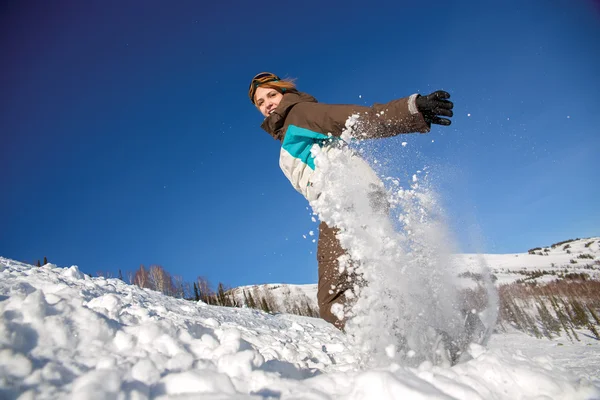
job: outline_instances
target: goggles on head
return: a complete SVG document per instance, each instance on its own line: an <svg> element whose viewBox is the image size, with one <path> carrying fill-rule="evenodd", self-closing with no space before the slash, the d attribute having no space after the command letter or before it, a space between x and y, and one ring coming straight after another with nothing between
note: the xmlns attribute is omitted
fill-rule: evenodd
<svg viewBox="0 0 600 400"><path fill-rule="evenodd" d="M251 101L254 105L254 96L257 88L262 84L270 82L275 82L281 80L277 75L267 72L263 72L256 75L252 80L250 85L248 94Z"/></svg>

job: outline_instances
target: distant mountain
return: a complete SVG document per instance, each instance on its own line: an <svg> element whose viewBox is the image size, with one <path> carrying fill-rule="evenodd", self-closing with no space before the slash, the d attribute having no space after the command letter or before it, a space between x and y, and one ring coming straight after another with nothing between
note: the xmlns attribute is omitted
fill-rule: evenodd
<svg viewBox="0 0 600 400"><path fill-rule="evenodd" d="M570 274L585 274L590 279L600 280L600 237L592 237L593 238L575 239L567 240L546 246L533 248L526 253L504 254L467 254L457 255L455 261L459 267L464 267L465 271L477 272L482 260L491 270L492 274L497 277L497 285L512 283L518 281L523 281L541 283L566 278Z"/></svg>
<svg viewBox="0 0 600 400"><path fill-rule="evenodd" d="M262 284L264 285L244 286L238 287L229 291L234 297L236 304L243 304L248 305L250 300L256 303L256 307L266 311L286 313L308 316L318 317L317 290L317 284L311 284L297 285L289 284ZM266 308L262 303L264 299Z"/></svg>
<svg viewBox="0 0 600 400"><path fill-rule="evenodd" d="M503 254L457 254L450 261L461 279L464 299L469 307L481 312L488 306L484 287L478 284L482 278L482 267L488 266L493 281L499 292L499 318L497 328L504 331L515 329L539 338L543 337L552 338L565 335L571 340L579 340L577 333L584 331L589 336L600 340L600 243L600 237L568 240L542 247L531 248L527 253ZM317 285L264 284L234 288L230 292L234 297L237 306L248 306L251 297L255 308L274 313L287 313L310 316L318 316Z"/></svg>
<svg viewBox="0 0 600 400"><path fill-rule="evenodd" d="M459 254L454 256L451 262L455 264L457 270L464 276L476 279L482 265L487 265L497 286L517 282L543 283L578 276L593 280L600 280L600 237L568 240L542 247L531 248L527 253L499 254ZM231 290L238 304L244 304L244 292L258 298L266 297L273 307L271 311L290 313L295 309L303 309L307 303L313 310L318 310L316 297L317 291L317 284L297 285L278 283L238 287Z"/></svg>

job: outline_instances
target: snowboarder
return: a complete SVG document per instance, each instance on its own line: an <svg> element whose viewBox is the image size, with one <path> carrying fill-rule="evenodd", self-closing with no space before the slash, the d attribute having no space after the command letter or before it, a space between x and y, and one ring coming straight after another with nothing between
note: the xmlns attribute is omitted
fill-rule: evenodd
<svg viewBox="0 0 600 400"><path fill-rule="evenodd" d="M451 94L440 90L425 96L415 94L383 104L376 104L371 107L362 106L318 103L311 95L298 91L293 81L289 79L281 79L273 73L264 72L255 76L250 83L249 98L265 118L261 127L275 139L282 143L280 154L280 167L293 186L310 201L316 198L319 194L314 192L310 181L315 169L314 157L311 153L312 145L327 146L332 143L331 136L340 137L350 116L357 115L362 124L369 127L360 131L368 138L382 138L395 136L399 134L416 132L425 133L429 132L432 124L447 126L451 124L453 103L448 100ZM321 221L317 249L318 271L318 300L320 316L340 329L344 328L345 320L337 318L330 308L335 304L346 304L345 292L352 287L351 279L344 273L338 272L338 258L346 253L336 237L336 228ZM365 161L366 168L370 168Z"/></svg>

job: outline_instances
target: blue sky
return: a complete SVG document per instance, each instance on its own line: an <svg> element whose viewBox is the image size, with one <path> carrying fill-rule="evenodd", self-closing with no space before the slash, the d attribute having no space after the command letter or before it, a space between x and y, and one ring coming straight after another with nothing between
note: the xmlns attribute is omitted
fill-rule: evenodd
<svg viewBox="0 0 600 400"><path fill-rule="evenodd" d="M4 59L0 81L0 255L29 263L45 257L59 266L79 265L84 272L133 270L142 265L158 264L190 281L199 275L234 286L269 282L308 283L317 282L316 245L302 236L317 230L303 197L294 191L278 167L279 144L259 128L262 118L246 97L250 77L264 70L295 78L300 89L327 103L369 104L443 88L451 93L456 115L450 128L434 127L429 135L405 135L372 144L391 172L401 176L429 164L461 251L517 252L571 238L600 235L598 101L600 89L600 8L595 1L537 1L525 2L429 1L424 5L401 1L377 2L278 2L272 5L247 1L107 2L12 2L0 12L0 51Z"/></svg>

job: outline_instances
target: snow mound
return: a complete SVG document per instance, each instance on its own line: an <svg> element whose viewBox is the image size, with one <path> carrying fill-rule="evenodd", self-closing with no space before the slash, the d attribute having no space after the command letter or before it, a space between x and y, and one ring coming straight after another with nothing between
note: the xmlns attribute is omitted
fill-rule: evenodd
<svg viewBox="0 0 600 400"><path fill-rule="evenodd" d="M35 267L0 257L0 399L90 398L121 399L211 398L216 399L269 398L292 399L394 399L398 398L473 399L504 399L525 398L584 399L600 398L600 381L564 370L565 360L551 358L556 342L536 341L538 350L544 357L530 356L524 351L514 351L512 344L527 340L526 336L507 337L499 349L471 348L473 360L450 368L434 367L425 363L415 369L393 364L388 368L360 370L354 350L345 335L319 319L282 314L271 315L255 310L212 306L174 298L126 284L116 279L90 278L75 268ZM594 342L590 346L565 344L564 350L573 349L572 361L599 377L599 346Z"/></svg>

